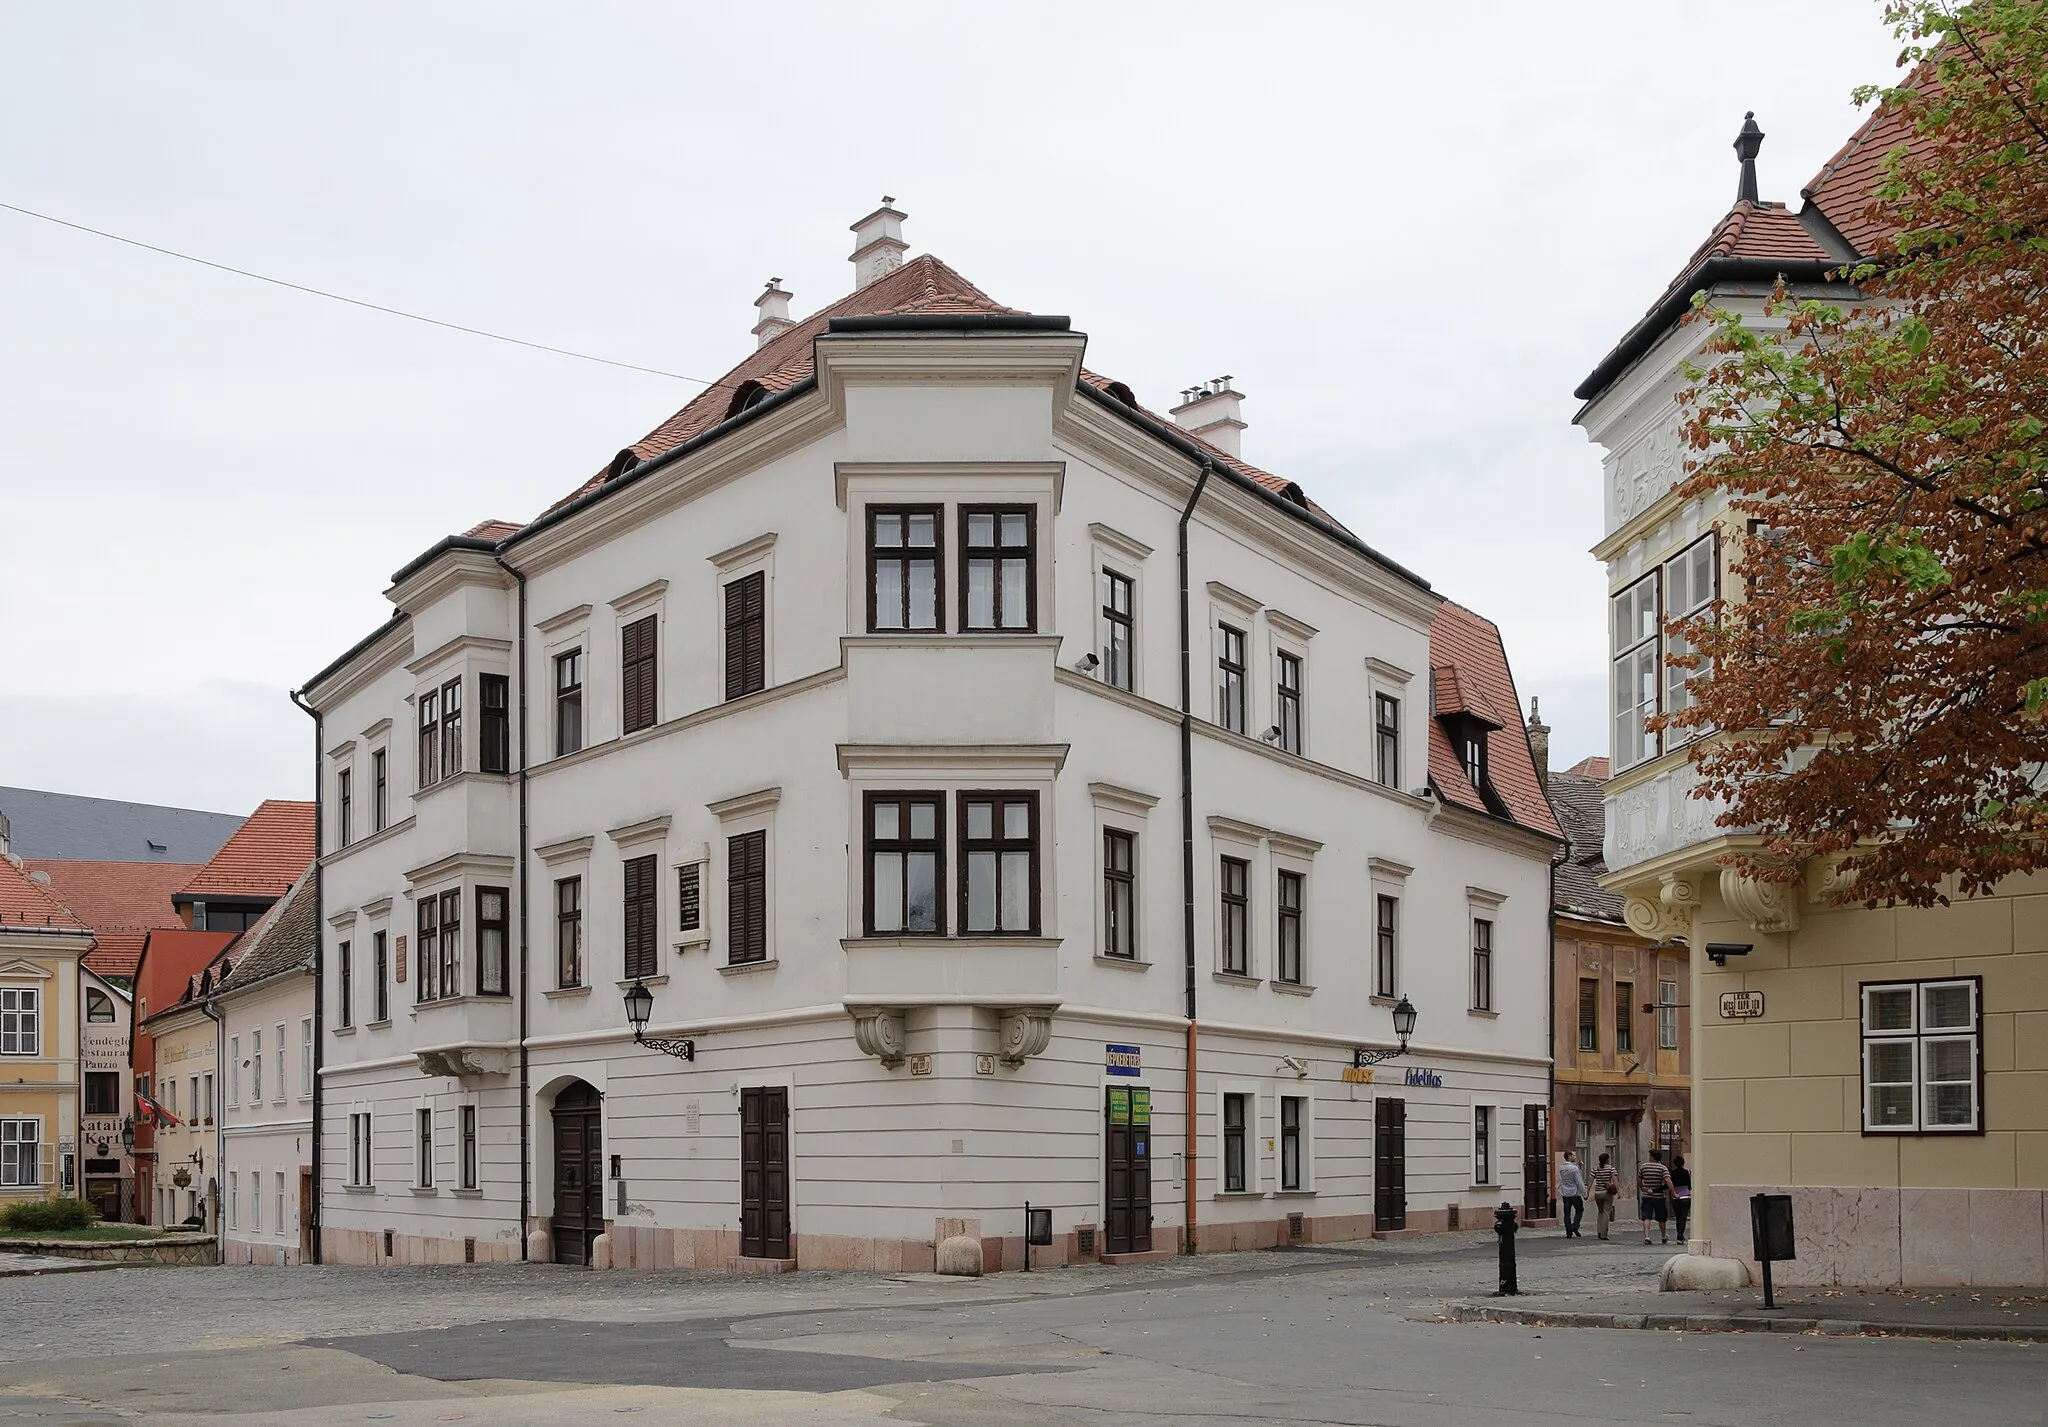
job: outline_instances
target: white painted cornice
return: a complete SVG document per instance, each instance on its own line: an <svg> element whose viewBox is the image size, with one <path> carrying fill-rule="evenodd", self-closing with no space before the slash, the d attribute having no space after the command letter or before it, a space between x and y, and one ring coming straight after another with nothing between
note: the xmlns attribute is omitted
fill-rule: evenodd
<svg viewBox="0 0 2048 1427"><path fill-rule="evenodd" d="M981 745L841 744L836 748L841 775L850 776L857 770L883 772L910 770L927 773L985 774L1010 772L1035 777L1055 775L1063 766L1071 745L1063 743L1042 745Z"/></svg>
<svg viewBox="0 0 2048 1427"><path fill-rule="evenodd" d="M409 886L414 887L427 882L435 882L466 873L496 876L509 875L516 867L513 856L464 851L447 856L407 871L403 874Z"/></svg>
<svg viewBox="0 0 2048 1427"><path fill-rule="evenodd" d="M471 651L507 655L513 647L512 641L464 633L449 640L435 649L408 662L405 667L416 676L433 671L451 662L460 654Z"/></svg>
<svg viewBox="0 0 2048 1427"><path fill-rule="evenodd" d="M411 620L395 619L386 622L375 640L352 660L320 682L308 686L302 693L318 712L344 702L365 689L379 677L403 664L412 657L413 647Z"/></svg>
<svg viewBox="0 0 2048 1427"><path fill-rule="evenodd" d="M592 605L586 602L568 608L535 623L534 628L536 632L543 634L551 634L586 619L592 611Z"/></svg>
<svg viewBox="0 0 2048 1427"><path fill-rule="evenodd" d="M779 785L760 789L706 805L707 811L722 821L732 820L751 816L774 809L781 799L782 790Z"/></svg>
<svg viewBox="0 0 2048 1427"><path fill-rule="evenodd" d="M709 562L722 573L747 564L772 551L777 541L777 533L771 531L747 540L707 557Z"/></svg>
<svg viewBox="0 0 2048 1427"><path fill-rule="evenodd" d="M513 580L490 553L463 549L449 549L386 590L386 598L410 615L467 586L480 586L503 591L512 588Z"/></svg>
<svg viewBox="0 0 2048 1427"><path fill-rule="evenodd" d="M665 839L672 823L672 816L667 813L658 816L607 830L607 837L623 851L647 843Z"/></svg>
<svg viewBox="0 0 2048 1427"><path fill-rule="evenodd" d="M1058 514L1063 502L1066 463L1062 461L996 461L956 460L921 462L835 462L835 498L840 509L847 510L855 484L894 490L932 488L934 501L970 490L976 495L1032 495L1049 488L1052 494L1052 514Z"/></svg>
<svg viewBox="0 0 2048 1427"><path fill-rule="evenodd" d="M1144 817L1161 800L1156 796L1110 783L1097 781L1088 785L1092 799L1099 806L1114 808L1120 811Z"/></svg>
<svg viewBox="0 0 2048 1427"><path fill-rule="evenodd" d="M665 578L658 578L608 601L609 606L622 617L636 613L664 596L670 582Z"/></svg>
<svg viewBox="0 0 2048 1427"><path fill-rule="evenodd" d="M594 836L586 835L536 847L535 853L546 865L587 858L594 845Z"/></svg>
<svg viewBox="0 0 2048 1427"><path fill-rule="evenodd" d="M1153 553L1152 547L1103 523L1093 522L1088 528L1092 537L1096 542L1134 562L1141 562Z"/></svg>

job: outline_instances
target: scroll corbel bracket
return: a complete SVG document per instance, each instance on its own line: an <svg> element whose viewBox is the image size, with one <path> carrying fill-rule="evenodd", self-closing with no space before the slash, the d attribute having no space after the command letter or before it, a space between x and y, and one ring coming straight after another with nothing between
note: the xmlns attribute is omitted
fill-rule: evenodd
<svg viewBox="0 0 2048 1427"><path fill-rule="evenodd" d="M854 1011L854 1035L857 1046L863 1053L873 1056L887 1069L900 1068L906 1061L906 1034L902 1009L885 1007L864 1007Z"/></svg>

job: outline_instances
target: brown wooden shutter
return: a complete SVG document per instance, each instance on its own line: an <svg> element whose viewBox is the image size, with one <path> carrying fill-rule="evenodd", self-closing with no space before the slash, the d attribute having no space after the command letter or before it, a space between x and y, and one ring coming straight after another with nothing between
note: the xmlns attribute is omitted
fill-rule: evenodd
<svg viewBox="0 0 2048 1427"><path fill-rule="evenodd" d="M766 960L766 908L765 904L766 834L764 830L741 834L728 839L729 962L735 964Z"/></svg>
<svg viewBox="0 0 2048 1427"><path fill-rule="evenodd" d="M624 865L624 977L635 979L656 975L658 968L656 906L656 855L628 859Z"/></svg>
<svg viewBox="0 0 2048 1427"><path fill-rule="evenodd" d="M765 688L765 573L755 572L725 585L725 697L730 700Z"/></svg>
<svg viewBox="0 0 2048 1427"><path fill-rule="evenodd" d="M656 616L650 615L623 627L621 654L622 680L622 731L629 733L652 726L656 721Z"/></svg>

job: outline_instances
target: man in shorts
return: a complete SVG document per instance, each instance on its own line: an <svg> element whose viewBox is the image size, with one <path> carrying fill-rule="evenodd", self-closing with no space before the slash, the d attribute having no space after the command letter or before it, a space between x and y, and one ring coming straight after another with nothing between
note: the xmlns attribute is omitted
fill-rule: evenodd
<svg viewBox="0 0 2048 1427"><path fill-rule="evenodd" d="M1664 1243L1669 1243L1668 1224L1672 1184L1670 1172L1663 1162L1662 1148L1652 1148L1649 1153L1649 1159L1638 1168L1639 1208L1645 1245L1650 1244L1650 1223L1655 1219Z"/></svg>

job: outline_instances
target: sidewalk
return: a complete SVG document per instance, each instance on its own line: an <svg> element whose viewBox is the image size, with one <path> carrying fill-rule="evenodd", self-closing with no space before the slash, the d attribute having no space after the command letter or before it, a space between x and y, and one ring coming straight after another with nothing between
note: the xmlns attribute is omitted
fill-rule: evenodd
<svg viewBox="0 0 2048 1427"><path fill-rule="evenodd" d="M0 1252L0 1277L33 1276L55 1273L102 1271L119 1267L117 1263L89 1261L72 1258L12 1252Z"/></svg>
<svg viewBox="0 0 2048 1427"><path fill-rule="evenodd" d="M1508 1323L1535 1326L1712 1331L1746 1331L1982 1339L2048 1343L2048 1289L1950 1288L1927 1289L1789 1288L1776 1291L1777 1310L1763 1309L1761 1288L1700 1292L1661 1292L1650 1290L1589 1293L1526 1293L1511 1299L1471 1298L1447 1303L1443 1316L1450 1321Z"/></svg>

